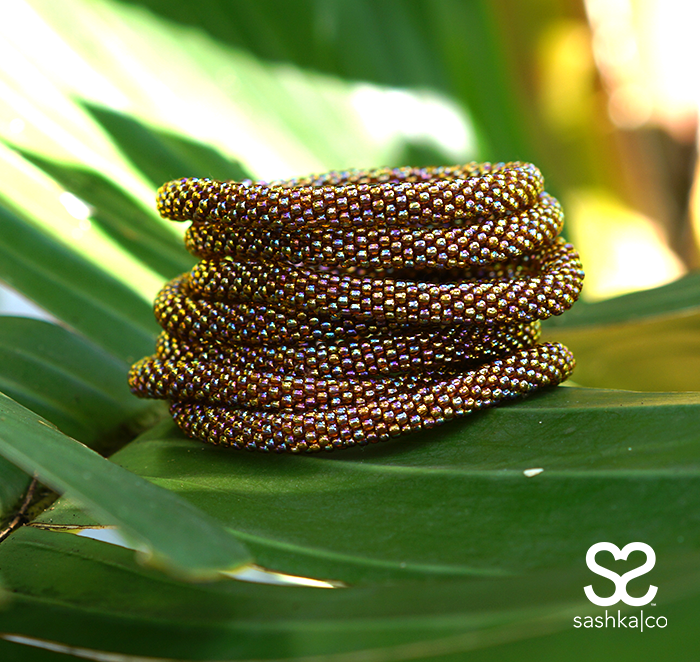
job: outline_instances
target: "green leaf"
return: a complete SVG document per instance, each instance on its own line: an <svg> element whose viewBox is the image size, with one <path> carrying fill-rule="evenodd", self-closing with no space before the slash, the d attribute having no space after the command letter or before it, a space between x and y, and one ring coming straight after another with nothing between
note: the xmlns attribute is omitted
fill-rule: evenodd
<svg viewBox="0 0 700 662"><path fill-rule="evenodd" d="M577 361L577 367L573 377L576 383L587 386L650 391L700 391L700 274L692 274L668 285L619 297L596 303L577 305L561 317L550 320L544 325L544 340L558 340L572 349Z"/></svg>
<svg viewBox="0 0 700 662"><path fill-rule="evenodd" d="M375 446L328 455L270 457L207 446L185 438L171 425L144 436L112 457L115 462L177 493L233 529L250 546L261 565L290 574L340 580L350 583L419 578L494 576L580 564L588 547L599 540L644 540L659 553L700 548L700 534L695 524L700 507L700 434L697 423L700 412L700 394L652 394L561 388L512 404L479 413L441 427ZM63 503L49 515L53 524L86 525L92 523ZM530 478L524 472L530 469L544 469Z"/></svg>
<svg viewBox="0 0 700 662"><path fill-rule="evenodd" d="M472 134L465 112L441 94L428 92L436 73L430 66L430 49L413 50L413 35L399 37L401 53L391 52L379 62L383 67L412 74L420 67L424 73L418 92L397 96L394 89L383 89L355 82L368 80L368 74L346 80L289 64L281 66L252 52L215 41L203 32L176 24L192 13L192 7L177 3L174 11L183 10L172 22L130 4L98 0L72 0L69 8L42 0L33 0L43 22L77 56L69 64L77 67L77 60L99 73L102 85L90 86L73 66L55 67L46 57L39 63L41 83L79 100L80 109L106 105L114 109L126 109L139 126L130 129L113 114L108 118L94 114L113 139L154 184L180 160L195 172L202 166L220 168L201 145L211 145L257 177L276 178L326 170L399 163L406 142L440 146L441 160L471 157L471 139L458 134ZM243 31L256 43L273 23L287 35L291 27L303 25L304 6L292 11L288 5L274 18L262 14L255 26ZM98 132L98 139L87 140L81 132L95 123L83 120L73 134L79 133L83 144L71 144L70 157L102 172L101 163L88 152L104 140L104 132ZM236 15L236 24L242 27L248 14L259 12L242 3L231 11L215 7L214 20L230 22L230 15ZM375 10L363 2L352 23L366 34L372 27ZM50 117L40 85L22 91ZM446 108L457 125L458 148L441 121ZM36 152L52 153L32 135L20 144ZM405 26L419 35L424 23L422 13ZM358 50L357 70L362 71L364 57L373 68L377 61ZM373 38L383 50L388 35L375 29ZM128 135L131 129L145 137L142 145ZM163 132L186 138L176 144L163 136ZM404 115L396 110L402 97L410 112ZM107 43L99 37L107 29L116 41ZM133 76L132 61L138 61L141 76ZM194 137L201 143L193 150L186 146ZM383 10L385 22L392 20L391 9ZM426 114L439 116L436 121L421 121ZM113 151L99 156L109 158L112 167L115 160ZM303 32L317 32L307 23ZM49 148L56 136L48 135Z"/></svg>
<svg viewBox="0 0 700 662"><path fill-rule="evenodd" d="M579 385L646 391L700 391L700 311L694 314L662 317L624 324L585 327L547 331L543 339L549 340L554 339L563 343L573 351L578 363L572 378Z"/></svg>
<svg viewBox="0 0 700 662"><path fill-rule="evenodd" d="M140 171L157 187L168 181L184 177L202 177L223 180L242 180L252 177L238 162L226 159L216 150L181 136L154 129L133 118L109 109L85 103L86 108L105 129Z"/></svg>
<svg viewBox="0 0 700 662"><path fill-rule="evenodd" d="M440 660L542 660L543 651L555 651L553 659L588 660L594 651L604 660L611 649L619 661L646 659L684 659L684 651L694 650L699 637L693 624L700 615L700 569L696 555L659 553L654 571L646 577L659 587L656 607L645 608L645 614L665 615L669 625L668 631L595 631L582 647L582 631L573 628L573 616L605 614L585 600L583 589L592 579L582 560L576 568L542 570L518 577L436 580L331 590L251 584L246 582L184 583L137 564L129 550L68 534L26 527L0 547L0 566L6 571L13 601L7 610L0 613L0 651L4 660L43 660L32 647L47 642L86 648L87 659L99 659L94 651L172 659L294 659L328 655L328 660ZM24 645L9 643L6 633L24 638Z"/></svg>
<svg viewBox="0 0 700 662"><path fill-rule="evenodd" d="M149 562L169 568L186 576L205 578L216 576L219 571L231 569L249 562L250 557L245 547L210 518L170 492L159 488L103 458L83 445L63 435L49 423L0 393L0 453L25 471L36 475L40 481L55 490L66 494L105 523L118 525L129 536L146 546Z"/></svg>
<svg viewBox="0 0 700 662"><path fill-rule="evenodd" d="M0 456L0 525L14 512L19 501L26 491L31 480L30 476L14 465Z"/></svg>
<svg viewBox="0 0 700 662"><path fill-rule="evenodd" d="M580 302L560 317L549 318L544 325L552 329L570 329L593 326L614 325L676 315L688 315L700 312L700 273L693 273L664 286L631 293L594 303Z"/></svg>
<svg viewBox="0 0 700 662"><path fill-rule="evenodd" d="M496 159L525 157L534 151L532 140L518 114L518 90L506 60L502 35L494 26L495 11L483 0L466 3L447 0L436 4L417 0L390 0L380 3L360 0L350 3L326 3L321 10L312 0L303 0L292 5L281 0L265 0L253 6L245 2L231 2L229 12L223 10L218 2L206 2L194 7L186 1L140 0L140 4L172 21L200 27L222 42L253 53L263 61L282 62L352 80L370 81L382 85L432 89L458 97L473 114L480 126L484 152ZM468 66L477 61L481 66Z"/></svg>
<svg viewBox="0 0 700 662"><path fill-rule="evenodd" d="M165 278L169 279L191 268L196 260L185 250L182 238L165 226L165 222L158 219L153 210L150 214L128 196L125 191L99 173L85 169L50 161L34 154L22 153L23 157L50 175L67 190L91 206L90 222L102 229L107 236Z"/></svg>
<svg viewBox="0 0 700 662"><path fill-rule="evenodd" d="M461 658L468 650L472 659L539 660L547 649L568 660L588 660L572 623L573 615L600 614L583 597L582 586L592 583L600 595L609 589L604 579L597 582L583 565L586 551L593 542L643 540L658 554L654 573L629 584L631 595L643 594L648 580L660 588L654 615L663 614L679 628L673 639L654 633L644 640L627 632L600 632L595 651L615 650L617 660L631 660L678 645L679 652L697 640L692 620L700 614L697 518L700 471L699 394L647 394L560 388L432 430L372 447L328 455L270 457L215 448L184 439L169 423L119 452L114 460L177 492L236 531L266 568L319 579L345 580L352 588L328 590L222 583L194 588L136 567L125 550L56 532L93 523L63 500L35 523L54 530L22 531L0 550L0 567L7 567L15 600L0 629L97 650L184 658L257 659L360 652L383 660ZM57 626L36 628L31 617L46 610L39 598L48 585L61 597L44 619ZM79 562L86 579L76 588L65 584ZM47 568L38 576L14 570L18 566ZM217 642L211 649L183 643L204 640ZM149 637L136 643L136 628L146 628ZM528 478L527 469L544 469Z"/></svg>
<svg viewBox="0 0 700 662"><path fill-rule="evenodd" d="M117 432L135 419L153 408L153 404L136 398L130 393L126 379L128 365L85 339L57 325L26 318L0 317L0 362L3 367L0 377L0 390L21 404L52 422L66 434L92 446Z"/></svg>
<svg viewBox="0 0 700 662"><path fill-rule="evenodd" d="M683 659L683 650L692 650L699 637L691 622L700 615L700 569L696 558L686 555L659 556L651 581L660 586L656 607L644 611L668 617L669 632L597 631L594 643L581 647L581 631L573 628L573 615L604 614L586 601L582 588L592 577L584 566L567 570L556 569L515 577L402 583L398 585L330 590L260 585L230 581L197 584L183 583L135 564L132 554L121 548L67 534L26 528L0 548L0 566L6 569L14 601L5 613L0 612L0 632L43 640L95 650L170 659L297 659L304 656L332 656L324 659L415 660L462 659L467 651L473 652L468 659L541 660L543 651L555 650L557 659L586 660L593 650L604 654L611 646L617 660L654 659L652 653L668 659ZM0 642L0 652L33 661L31 647Z"/></svg>
<svg viewBox="0 0 700 662"><path fill-rule="evenodd" d="M7 209L0 206L0 277L54 315L123 361L131 362L152 351L154 338L158 328L153 318L151 306L127 286Z"/></svg>

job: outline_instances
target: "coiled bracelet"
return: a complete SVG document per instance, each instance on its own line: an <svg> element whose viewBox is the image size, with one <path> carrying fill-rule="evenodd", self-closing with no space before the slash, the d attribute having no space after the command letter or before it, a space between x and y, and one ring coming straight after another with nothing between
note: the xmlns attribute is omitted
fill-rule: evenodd
<svg viewBox="0 0 700 662"><path fill-rule="evenodd" d="M189 272L168 283L155 300L155 315L162 328L155 355L135 363L128 377L133 392L139 396L168 399L174 420L187 435L227 447L280 452L320 451L362 445L434 425L565 380L575 366L571 353L558 343L537 344L540 320L566 311L578 297L584 275L575 249L558 237L564 220L560 204L545 192L541 172L531 164L515 162L415 169L409 168L335 172L311 178L272 182L222 182L206 179L181 179L166 184L158 191L158 210L164 218L192 222L185 236L186 247L202 260Z"/></svg>

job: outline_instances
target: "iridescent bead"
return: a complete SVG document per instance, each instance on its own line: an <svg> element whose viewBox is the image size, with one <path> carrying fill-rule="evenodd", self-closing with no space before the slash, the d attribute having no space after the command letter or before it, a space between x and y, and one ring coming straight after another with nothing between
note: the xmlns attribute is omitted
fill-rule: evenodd
<svg viewBox="0 0 700 662"><path fill-rule="evenodd" d="M189 272L166 284L154 302L156 317L163 328L155 354L136 363L129 373L130 386L138 396L169 399L174 419L188 435L233 448L282 452L313 452L365 444L434 425L565 380L573 369L573 357L561 344L537 344L540 320L568 309L579 296L583 275L575 249L558 237L564 223L560 204L545 192L542 176L535 166L526 163L472 164L451 167L355 170L280 182L220 182L203 179L182 179L163 185L158 194L158 209L165 218L193 221L184 238L189 251L203 259Z"/></svg>

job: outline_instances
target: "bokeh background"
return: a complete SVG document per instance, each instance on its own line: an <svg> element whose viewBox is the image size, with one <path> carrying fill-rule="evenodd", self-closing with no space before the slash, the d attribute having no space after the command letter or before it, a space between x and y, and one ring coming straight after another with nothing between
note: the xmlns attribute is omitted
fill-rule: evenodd
<svg viewBox="0 0 700 662"><path fill-rule="evenodd" d="M543 169L550 191L562 199L567 215L567 232L582 254L587 274L584 296L591 301L666 283L699 266L700 182L697 166L700 48L700 3L690 0L317 0L247 2L238 0L0 0L0 198L107 268L129 274L132 287L148 301L164 279L124 250L124 241L94 214L88 184L82 197L65 177L67 172L97 173L144 213L153 214L153 192L162 181L181 176L277 178L350 167L445 164L474 160L530 160ZM5 288L0 301L3 311L43 315ZM162 155L160 169L138 161L144 150ZM199 173L190 171L196 150L207 156ZM220 167L212 168L212 150L220 157Z"/></svg>

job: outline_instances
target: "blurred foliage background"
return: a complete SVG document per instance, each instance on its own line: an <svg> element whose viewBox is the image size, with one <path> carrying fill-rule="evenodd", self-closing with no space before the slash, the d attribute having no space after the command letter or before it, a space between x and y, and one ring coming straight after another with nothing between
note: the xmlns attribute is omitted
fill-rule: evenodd
<svg viewBox="0 0 700 662"><path fill-rule="evenodd" d="M134 123L208 144L242 166L219 175L273 178L335 168L453 163L468 160L530 160L538 164L568 213L568 232L582 252L588 276L584 295L591 300L665 283L698 266L698 189L696 169L698 98L697 2L650 0L496 0L446 0L328 1L197 2L154 0L119 2L70 0L60 3L20 0L3 3L0 133L3 137L4 198L20 204L28 188L53 184L27 157L27 152L94 168L118 184L145 207L152 207L152 187L173 176L218 174L183 172L174 158L144 181L129 144L144 138ZM91 236L100 232L73 208L67 214L78 222L71 236L92 251ZM139 287L151 294L156 282L138 277Z"/></svg>

